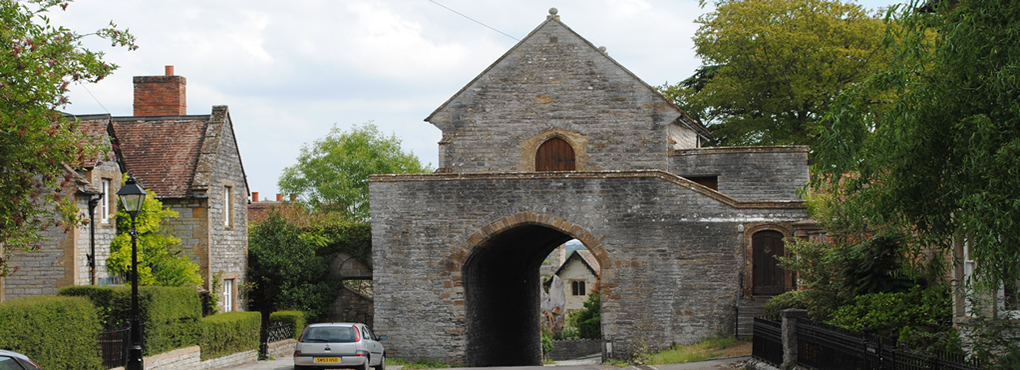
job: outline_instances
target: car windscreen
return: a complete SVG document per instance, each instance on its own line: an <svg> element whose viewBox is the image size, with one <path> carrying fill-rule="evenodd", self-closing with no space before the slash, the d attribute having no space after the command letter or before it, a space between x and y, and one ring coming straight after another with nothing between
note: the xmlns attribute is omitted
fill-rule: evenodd
<svg viewBox="0 0 1020 370"><path fill-rule="evenodd" d="M357 328L351 327L328 326L326 327L311 327L305 332L302 339L308 342L355 342L359 336L356 332Z"/></svg>
<svg viewBox="0 0 1020 370"><path fill-rule="evenodd" d="M0 370L24 370L24 367L21 366L16 359L6 356L0 356Z"/></svg>

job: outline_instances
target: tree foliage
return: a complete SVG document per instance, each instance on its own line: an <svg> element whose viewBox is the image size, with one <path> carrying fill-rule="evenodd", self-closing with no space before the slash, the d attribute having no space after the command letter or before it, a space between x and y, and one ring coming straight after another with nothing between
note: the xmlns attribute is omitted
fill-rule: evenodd
<svg viewBox="0 0 1020 370"><path fill-rule="evenodd" d="M588 298L583 304L583 309L571 313L568 319L571 326L578 329L579 338L590 339L598 339L602 337L601 332L601 301L599 292L590 292Z"/></svg>
<svg viewBox="0 0 1020 370"><path fill-rule="evenodd" d="M334 301L339 290L337 282L330 278L329 272L332 255L322 255L322 247L304 237L302 229L285 221L276 210L271 209L267 220L251 228L249 236L248 265L248 286L249 309L261 311L266 320L271 312L283 310L298 310L306 312L309 320L313 322L328 312L329 305Z"/></svg>
<svg viewBox="0 0 1020 370"><path fill-rule="evenodd" d="M148 191L141 211L136 215L135 226L139 234L137 239L138 253L138 277L139 285L153 286L196 287L203 283L199 265L191 261L188 255L183 253L179 246L181 240L161 230L163 219L180 217L176 211L165 209L153 192ZM116 213L117 233L111 244L111 253L107 261L109 271L128 277L126 284L130 281L132 244L131 237L131 216L122 209Z"/></svg>
<svg viewBox="0 0 1020 370"><path fill-rule="evenodd" d="M71 182L71 175L63 165L77 166L98 160L109 144L90 139L80 130L77 124L61 115L57 109L69 103L66 95L68 85L77 82L98 82L118 67L103 61L103 54L81 47L81 40L90 35L108 38L115 44L135 49L133 37L127 32L117 30L114 24L90 34L82 34L50 24L46 13L56 7L67 8L69 0L32 0L28 1L0 0L0 16L3 25L0 29L0 164L0 236L0 242L8 254L11 249L31 249L42 239L37 231L50 227L56 227L61 221L72 226L84 222L72 198L64 198L54 191ZM0 258L0 277L8 272L5 258Z"/></svg>
<svg viewBox="0 0 1020 370"><path fill-rule="evenodd" d="M394 174L431 172L430 165L423 165L413 153L405 153L400 146L400 140L394 135L386 137L371 122L360 126L355 125L348 133L334 126L326 137L302 148L296 165L284 169L278 184L283 193L295 194L315 208L345 212L357 220L367 220L369 216L368 190L369 176L373 174Z"/></svg>
<svg viewBox="0 0 1020 370"><path fill-rule="evenodd" d="M821 119L833 98L845 89L865 79L881 65L884 58L881 46L882 20L870 16L860 5L834 0L718 0L715 10L702 16L696 21L700 26L694 38L696 53L704 62L692 77L678 84L661 86L659 90L691 115L705 123L716 138L717 145L815 144L816 136L825 131Z"/></svg>
<svg viewBox="0 0 1020 370"><path fill-rule="evenodd" d="M824 136L816 157L814 187L830 193L830 206L837 220L859 230L881 226L900 230L909 235L916 235L916 246L949 251L954 240L967 240L971 258L977 261L975 273L988 288L1020 277L1020 175L1020 3L1000 0L969 0L954 2L935 1L923 8L915 4L889 13L886 21L897 26L888 28L885 40L891 60L887 67L840 97L828 117L833 129Z"/></svg>

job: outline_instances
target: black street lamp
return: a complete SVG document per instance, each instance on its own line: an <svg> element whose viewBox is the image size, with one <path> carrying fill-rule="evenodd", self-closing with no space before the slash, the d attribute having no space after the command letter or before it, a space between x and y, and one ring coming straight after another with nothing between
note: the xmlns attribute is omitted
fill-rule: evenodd
<svg viewBox="0 0 1020 370"><path fill-rule="evenodd" d="M143 205L146 192L137 182L130 172L129 178L117 193L123 208L131 217L132 257L132 285L131 308L132 312L131 323L131 345L128 355L126 370L144 370L143 357L141 323L138 304L137 243L138 233L136 227L136 217Z"/></svg>

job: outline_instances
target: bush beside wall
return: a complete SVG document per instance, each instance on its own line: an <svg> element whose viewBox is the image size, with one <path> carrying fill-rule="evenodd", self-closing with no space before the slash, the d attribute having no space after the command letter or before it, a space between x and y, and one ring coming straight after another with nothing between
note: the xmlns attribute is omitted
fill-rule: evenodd
<svg viewBox="0 0 1020 370"><path fill-rule="evenodd" d="M44 369L74 369L99 370L103 369L99 352L98 337L101 327L94 305L87 298L73 297L40 296L17 299L0 303L0 348L11 350L25 354L31 358Z"/></svg>
<svg viewBox="0 0 1020 370"><path fill-rule="evenodd" d="M151 355L198 344L199 328L198 321L201 317L201 305L197 291L193 288L183 287L160 287L144 286L139 288L139 309L145 332L145 355ZM58 296L77 296L89 298L96 307L104 326L111 328L129 320L130 316L131 288L124 286L118 287L72 286L59 289Z"/></svg>
<svg viewBox="0 0 1020 370"><path fill-rule="evenodd" d="M293 311L281 311L273 312L270 316L270 325L282 322L290 324L293 329L292 339L297 339L307 324L304 313L301 311L291 310Z"/></svg>
<svg viewBox="0 0 1020 370"><path fill-rule="evenodd" d="M201 359L206 360L249 350L257 350L259 343L259 336L261 325L261 314L257 312L229 312L205 317L200 320L201 336L200 334Z"/></svg>

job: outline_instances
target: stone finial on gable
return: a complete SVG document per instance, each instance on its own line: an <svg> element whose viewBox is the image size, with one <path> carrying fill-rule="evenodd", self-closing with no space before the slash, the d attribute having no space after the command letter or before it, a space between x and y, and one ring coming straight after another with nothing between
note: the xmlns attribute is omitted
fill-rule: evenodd
<svg viewBox="0 0 1020 370"><path fill-rule="evenodd" d="M557 14L558 12L557 8L550 8L549 11L549 16L547 16L547 20L555 20L559 22L560 18Z"/></svg>

